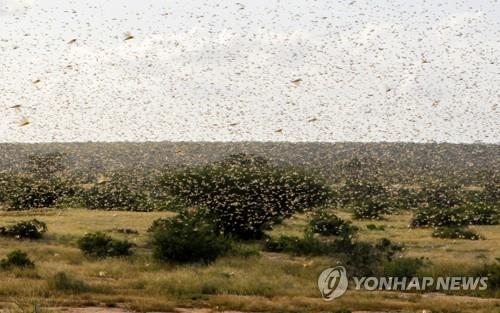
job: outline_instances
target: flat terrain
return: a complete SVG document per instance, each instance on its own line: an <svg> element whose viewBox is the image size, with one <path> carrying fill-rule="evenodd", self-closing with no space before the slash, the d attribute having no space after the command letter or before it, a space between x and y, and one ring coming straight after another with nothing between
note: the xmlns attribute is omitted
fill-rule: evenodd
<svg viewBox="0 0 500 313"><path fill-rule="evenodd" d="M151 261L147 230L155 219L172 215L168 212L141 213L137 212L98 211L76 209L47 209L36 211L14 212L0 211L0 225L27 219L36 218L47 223L48 231L44 239L37 241L22 241L0 237L0 257L15 249L21 249L27 252L36 264L35 270L17 270L1 272L0 293L0 307L6 312L33 312L33 304L39 304L43 312L126 312L125 310L144 312L171 312L185 307L185 312L205 312L201 308L217 311L244 311L255 312L272 311L333 312L341 308L347 308L353 311L410 312L500 312L500 294L492 292L479 297L455 294L447 295L432 293L423 294L394 292L374 292L349 290L343 297L327 303L321 299L316 285L317 277L322 270L336 264L336 259L321 257L306 258L274 253L250 253L246 256L226 256L207 266L162 264ZM374 241L383 237L405 245L405 255L427 257L429 265L425 269L430 275L433 271L455 274L474 263L491 262L500 256L500 226L478 226L473 228L486 238L481 241L432 239L430 229L411 229L407 226L411 216L407 214L388 216L386 220L374 222L355 222L360 228L359 239ZM85 258L76 246L76 239L85 232L104 231L117 238L126 238L136 244L135 255L129 258L97 260ZM50 288L49 281L54 274L63 271L91 286L91 291L72 292ZM283 233L300 235L306 222L304 216L298 216L273 229L272 235ZM385 225L385 230L368 231L366 224ZM117 232L118 228L129 228L137 230L139 234L124 234ZM244 247L250 251L257 251L255 242ZM108 307L107 311L103 309L81 309L85 307ZM340 212L339 217L349 218L349 214Z"/></svg>

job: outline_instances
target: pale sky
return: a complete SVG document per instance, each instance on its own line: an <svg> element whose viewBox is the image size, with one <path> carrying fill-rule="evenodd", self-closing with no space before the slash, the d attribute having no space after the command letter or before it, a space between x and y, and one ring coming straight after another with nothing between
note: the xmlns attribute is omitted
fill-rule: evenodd
<svg viewBox="0 0 500 313"><path fill-rule="evenodd" d="M287 0L187 1L104 0L81 1L53 0L0 0L0 142L133 141L351 141L474 142L500 143L500 3L494 0L446 1L414 1L402 0L380 1ZM134 38L126 41L124 32L129 32ZM20 126L21 121L30 121L29 125ZM297 79L303 80L297 85L291 82Z"/></svg>

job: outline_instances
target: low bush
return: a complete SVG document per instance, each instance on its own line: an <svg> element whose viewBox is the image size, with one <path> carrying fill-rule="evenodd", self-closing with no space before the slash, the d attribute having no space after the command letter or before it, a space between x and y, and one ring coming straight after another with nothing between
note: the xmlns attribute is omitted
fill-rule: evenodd
<svg viewBox="0 0 500 313"><path fill-rule="evenodd" d="M378 273L382 262L391 260L397 251L401 251L402 247L395 245L387 239L383 239L378 243L374 245L366 242L354 241L349 238L340 238L333 240L322 240L306 233L305 237L285 236L266 240L265 245L265 250L273 252L281 252L290 253L294 255L321 256L319 255L329 256L333 256L342 258L349 268L350 271L356 275L366 275Z"/></svg>
<svg viewBox="0 0 500 313"><path fill-rule="evenodd" d="M76 293L88 292L92 289L89 285L82 281L64 272L58 272L47 280L48 286L50 290L54 290L61 291L67 293L78 294Z"/></svg>
<svg viewBox="0 0 500 313"><path fill-rule="evenodd" d="M353 210L353 219L360 219L377 220L382 219L382 215L388 212L388 207L386 203L381 201L368 201L358 204Z"/></svg>
<svg viewBox="0 0 500 313"><path fill-rule="evenodd" d="M265 242L265 250L273 252L281 252L290 253L294 255L306 255L310 256L315 255L331 255L337 251L336 241L332 240L321 240L307 233L303 238L294 236L283 236L273 239L267 239Z"/></svg>
<svg viewBox="0 0 500 313"><path fill-rule="evenodd" d="M368 224L367 226L366 224L366 228L369 230L374 231L383 231L385 230L385 226L383 225L378 226L374 224Z"/></svg>
<svg viewBox="0 0 500 313"><path fill-rule="evenodd" d="M100 232L93 233L87 234L78 240L77 244L80 249L84 254L88 256L101 258L108 257L128 256L132 253L130 249L133 247L133 244L125 240L118 240L111 237L105 234Z"/></svg>
<svg viewBox="0 0 500 313"><path fill-rule="evenodd" d="M230 245L230 240L215 230L213 225L208 222L203 212L191 212L183 211L175 217L167 219L162 219L155 221L149 230L152 234L152 241L154 256L157 260L185 263L208 263L213 261L218 257L228 252Z"/></svg>
<svg viewBox="0 0 500 313"><path fill-rule="evenodd" d="M495 263L482 264L473 269L472 276L477 277L488 277L487 286L488 284L488 289L493 290L500 290L500 261L497 257L497 262Z"/></svg>
<svg viewBox="0 0 500 313"><path fill-rule="evenodd" d="M313 212L308 228L311 232L327 236L348 236L354 234L357 229L355 226L351 225L351 222L343 220L335 215L333 212L326 210L317 210Z"/></svg>
<svg viewBox="0 0 500 313"><path fill-rule="evenodd" d="M396 258L390 261L384 262L383 268L383 272L384 276L393 277L412 277L416 276L417 272L424 266L424 261L420 258L414 258L404 257L402 258Z"/></svg>
<svg viewBox="0 0 500 313"><path fill-rule="evenodd" d="M4 236L13 237L19 239L39 239L43 237L43 235L47 230L47 225L43 222L36 219L26 221L22 221L12 225L0 227L0 236Z"/></svg>
<svg viewBox="0 0 500 313"><path fill-rule="evenodd" d="M432 235L433 237L449 239L462 239L477 240L481 239L481 236L472 230L468 228L464 227L439 227L433 231Z"/></svg>
<svg viewBox="0 0 500 313"><path fill-rule="evenodd" d="M29 268L33 268L34 266L34 262L30 260L28 256L25 252L18 250L14 250L8 254L6 258L0 260L0 269L9 269L14 267Z"/></svg>
<svg viewBox="0 0 500 313"><path fill-rule="evenodd" d="M395 254L402 250L402 246L392 243L389 239L383 238L374 245L366 242L353 242L345 241L343 244L343 249L346 260L346 263L350 271L353 275L362 276L375 275L379 273L383 263L392 260Z"/></svg>

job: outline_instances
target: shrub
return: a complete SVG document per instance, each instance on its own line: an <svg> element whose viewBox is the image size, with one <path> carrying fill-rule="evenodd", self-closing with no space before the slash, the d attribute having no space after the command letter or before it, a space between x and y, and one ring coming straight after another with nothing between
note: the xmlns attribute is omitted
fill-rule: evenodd
<svg viewBox="0 0 500 313"><path fill-rule="evenodd" d="M477 240L481 239L481 236L475 232L465 227L439 227L433 231L432 235L433 237L451 239L462 239Z"/></svg>
<svg viewBox="0 0 500 313"><path fill-rule="evenodd" d="M83 194L83 202L85 206L90 209L124 210L133 211L150 211L154 208L148 200L148 195L145 187L143 186L144 182L141 176L136 177L131 174L125 174L117 172L116 173L112 173L108 179L104 179L93 186Z"/></svg>
<svg viewBox="0 0 500 313"><path fill-rule="evenodd" d="M382 219L382 215L388 212L388 207L384 202L378 201L369 201L360 204L353 209L353 218L358 219L364 219L375 220Z"/></svg>
<svg viewBox="0 0 500 313"><path fill-rule="evenodd" d="M182 263L208 263L213 261L218 257L226 253L230 247L230 241L215 230L213 225L209 223L202 212L190 212L184 211L175 217L167 219L162 219L155 221L149 230L152 232L152 240L154 256L156 259L164 261L172 261Z"/></svg>
<svg viewBox="0 0 500 313"><path fill-rule="evenodd" d="M457 185L447 184L440 182L434 182L425 185L422 189L420 194L421 204L422 206L427 207L425 206L444 208L449 208L463 203L463 196L464 192L461 187Z"/></svg>
<svg viewBox="0 0 500 313"><path fill-rule="evenodd" d="M456 227L468 225L495 225L499 223L499 219L500 213L498 207L482 204L465 204L460 206L450 207L445 207L441 208L437 207L429 207L418 209L412 220L411 225L413 227L425 227L429 226L434 227L443 226Z"/></svg>
<svg viewBox="0 0 500 313"><path fill-rule="evenodd" d="M488 282L487 280L488 288L488 289L493 290L499 290L500 288L500 261L496 262L497 263L483 264L481 265L476 267L473 271L472 276L479 277L488 277Z"/></svg>
<svg viewBox="0 0 500 313"><path fill-rule="evenodd" d="M368 224L367 226L366 224L366 228L369 230L376 231L381 231L385 230L385 226L383 225L378 226L374 224Z"/></svg>
<svg viewBox="0 0 500 313"><path fill-rule="evenodd" d="M390 261L386 261L383 266L383 272L385 276L392 277L414 277L420 269L425 264L421 258L411 258L405 257L407 258L397 258Z"/></svg>
<svg viewBox="0 0 500 313"><path fill-rule="evenodd" d="M340 195L341 203L345 205L354 206L358 206L363 204L369 201L382 201L388 198L389 194L387 189L383 185L376 181L372 180L353 179L346 182L347 183L340 188Z"/></svg>
<svg viewBox="0 0 500 313"><path fill-rule="evenodd" d="M329 235L337 236L341 235L346 236L354 233L357 229L356 227L351 225L350 221L345 221L338 217L333 213L329 211L325 210L316 210L313 214L311 219L309 223L309 230L315 233L328 236Z"/></svg>
<svg viewBox="0 0 500 313"><path fill-rule="evenodd" d="M127 256L131 254L131 249L133 244L125 240L118 240L100 232L93 233L87 234L78 240L78 246L83 253L88 256L101 258L108 257Z"/></svg>
<svg viewBox="0 0 500 313"><path fill-rule="evenodd" d="M491 204L477 203L465 205L465 209L466 218L471 225L498 225L500 221L500 206Z"/></svg>
<svg viewBox="0 0 500 313"><path fill-rule="evenodd" d="M309 234L306 234L303 238L294 236L281 236L275 239L267 239L265 242L265 250L273 252L281 252L290 253L296 255L330 255L336 252L335 241L329 240L326 241L316 238Z"/></svg>
<svg viewBox="0 0 500 313"><path fill-rule="evenodd" d="M394 196L393 195L392 203L396 208L405 210L408 209L415 208L419 206L419 193L417 190L408 188L400 188L400 190L399 188Z"/></svg>
<svg viewBox="0 0 500 313"><path fill-rule="evenodd" d="M76 278L75 278L64 272L58 272L53 276L48 279L48 283L49 289L53 290L62 291L68 293L73 293L73 294L91 291L91 287L84 282Z"/></svg>
<svg viewBox="0 0 500 313"><path fill-rule="evenodd" d="M415 213L413 218L411 222L411 227L427 227L450 226L460 226L467 225L469 222L466 212L463 207L436 207L432 207L422 208Z"/></svg>
<svg viewBox="0 0 500 313"><path fill-rule="evenodd" d="M13 267L32 268L34 267L34 263L30 260L28 256L25 252L18 250L13 250L15 251L10 252L5 259L0 260L0 268L3 269L9 269Z"/></svg>
<svg viewBox="0 0 500 313"><path fill-rule="evenodd" d="M10 183L11 180L9 175L0 172L0 203L1 203L5 202L8 197L8 187Z"/></svg>
<svg viewBox="0 0 500 313"><path fill-rule="evenodd" d="M45 223L36 219L28 221L22 221L10 226L0 227L0 236L14 237L18 239L40 239L47 230L47 227Z"/></svg>
<svg viewBox="0 0 500 313"><path fill-rule="evenodd" d="M351 273L358 276L365 276L378 274L383 263L392 259L396 253L402 250L402 246L394 244L389 240L385 238L383 238L374 245L367 242L354 241L350 240L341 240L337 241L338 251L345 256L345 261Z"/></svg>
<svg viewBox="0 0 500 313"><path fill-rule="evenodd" d="M216 229L243 239L259 238L263 236L263 231L295 213L310 209L325 202L329 195L329 187L321 180L295 169L285 169L259 163L245 162L223 162L200 167L186 169L163 177L162 182L168 192L184 201L189 205L202 206L206 207L208 215L215 225Z"/></svg>
<svg viewBox="0 0 500 313"><path fill-rule="evenodd" d="M375 245L364 242L354 241L350 238L340 238L333 240L322 240L306 233L303 238L292 236L281 236L277 238L265 240L265 247L266 251L290 253L296 255L318 256L320 255L342 257L352 273L360 275L376 274L383 261L391 260L394 254L403 248L393 244L387 239L383 239Z"/></svg>
<svg viewBox="0 0 500 313"><path fill-rule="evenodd" d="M61 197L74 195L75 189L71 182L64 181L56 177L44 179L30 177L20 176L12 179L7 188L6 202L9 210L26 210L36 208L42 208L55 206Z"/></svg>

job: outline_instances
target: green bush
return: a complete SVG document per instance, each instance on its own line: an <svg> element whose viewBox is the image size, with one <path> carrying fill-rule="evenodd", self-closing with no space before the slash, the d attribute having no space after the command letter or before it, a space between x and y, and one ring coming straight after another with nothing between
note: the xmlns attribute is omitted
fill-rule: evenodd
<svg viewBox="0 0 500 313"><path fill-rule="evenodd" d="M92 289L89 285L82 281L64 272L58 272L53 276L48 279L48 286L50 290L54 290L61 291L67 293L78 294L76 293L88 292Z"/></svg>
<svg viewBox="0 0 500 313"><path fill-rule="evenodd" d="M386 261L383 266L383 272L385 276L392 277L414 277L420 269L424 266L424 261L420 258L411 258L405 257L407 258L396 258L390 261Z"/></svg>
<svg viewBox="0 0 500 313"><path fill-rule="evenodd" d="M183 200L189 205L206 207L208 216L213 222L217 229L231 235L244 239L261 238L264 230L296 213L319 206L327 200L330 194L330 190L322 180L306 174L296 169L280 168L267 165L261 162L257 163L230 160L205 166L185 169L163 177L162 184L168 193Z"/></svg>
<svg viewBox="0 0 500 313"><path fill-rule="evenodd" d="M361 203L353 209L353 219L359 219L378 220L383 218L383 214L388 213L388 207L386 203L379 201L370 200L364 203Z"/></svg>
<svg viewBox="0 0 500 313"><path fill-rule="evenodd" d="M6 202L8 210L26 210L36 208L43 208L55 206L60 198L67 196L75 195L76 189L71 182L55 177L45 179L21 176L18 176L11 179L8 185L7 190Z"/></svg>
<svg viewBox="0 0 500 313"><path fill-rule="evenodd" d="M26 221L22 221L12 225L0 227L0 236L4 236L13 237L19 239L40 239L47 230L47 227L45 223L36 219Z"/></svg>
<svg viewBox="0 0 500 313"><path fill-rule="evenodd" d="M152 241L154 257L159 260L183 263L208 263L213 261L218 257L226 253L230 247L230 241L225 237L214 229L214 226L208 222L203 212L192 212L183 211L173 218L156 220L149 230L152 234Z"/></svg>
<svg viewBox="0 0 500 313"><path fill-rule="evenodd" d="M449 239L462 239L477 240L481 239L481 236L475 232L465 227L439 227L433 231L432 235L433 237Z"/></svg>
<svg viewBox="0 0 500 313"><path fill-rule="evenodd" d="M451 226L463 226L469 224L469 219L464 208L462 207L434 207L430 207L422 208L416 211L413 218L411 222L411 227L428 227Z"/></svg>
<svg viewBox="0 0 500 313"><path fill-rule="evenodd" d="M356 227L351 225L351 222L345 221L338 217L332 212L327 210L315 210L312 215L311 219L309 222L309 230L315 233L327 236L331 235L334 236L346 236L354 233L357 229Z"/></svg>
<svg viewBox="0 0 500 313"><path fill-rule="evenodd" d="M88 256L101 258L108 257L127 256L132 254L131 250L130 250L133 246L133 244L125 240L118 240L111 237L105 234L100 232L87 234L78 240L77 244L80 249L84 254Z"/></svg>
<svg viewBox="0 0 500 313"><path fill-rule="evenodd" d="M0 268L3 269L9 269L13 267L29 268L33 268L34 267L34 263L30 260L28 256L25 252L19 250L15 250L11 252L10 252L5 259L0 260Z"/></svg>

